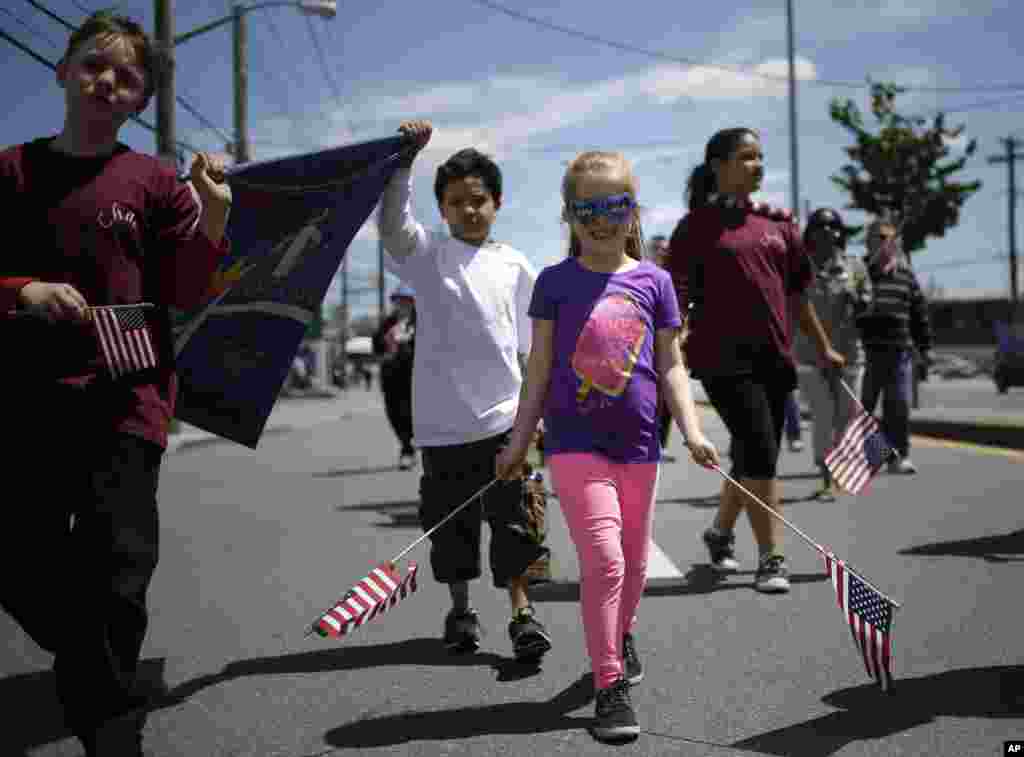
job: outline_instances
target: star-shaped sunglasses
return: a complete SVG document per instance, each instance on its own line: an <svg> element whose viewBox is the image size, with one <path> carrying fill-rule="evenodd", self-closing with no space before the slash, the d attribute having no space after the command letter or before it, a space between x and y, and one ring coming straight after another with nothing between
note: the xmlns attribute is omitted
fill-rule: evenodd
<svg viewBox="0 0 1024 757"><path fill-rule="evenodd" d="M584 225L592 224L599 218L607 218L611 223L622 224L629 222L633 216L633 211L637 208L637 204L633 197L627 193L620 194L583 200L573 200L568 203L568 207L573 219Z"/></svg>

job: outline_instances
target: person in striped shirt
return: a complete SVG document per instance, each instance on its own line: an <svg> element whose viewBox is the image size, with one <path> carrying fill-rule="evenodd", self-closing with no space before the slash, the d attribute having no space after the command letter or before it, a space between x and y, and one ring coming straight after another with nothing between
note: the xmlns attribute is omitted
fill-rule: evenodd
<svg viewBox="0 0 1024 757"><path fill-rule="evenodd" d="M882 430L898 455L889 465L889 473L912 474L918 471L909 456L909 422L915 349L924 365L929 365L932 337L926 298L903 251L896 226L888 220L880 218L869 223L866 242L868 251L865 257L873 292L873 304L857 321L866 353L866 366L860 401L867 411L873 413L880 397L884 392Z"/></svg>

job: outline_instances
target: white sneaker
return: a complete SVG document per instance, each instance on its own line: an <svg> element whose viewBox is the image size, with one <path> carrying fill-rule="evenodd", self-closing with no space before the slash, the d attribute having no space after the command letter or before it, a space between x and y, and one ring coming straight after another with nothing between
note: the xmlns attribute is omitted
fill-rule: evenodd
<svg viewBox="0 0 1024 757"><path fill-rule="evenodd" d="M789 441L789 448L791 452L799 452L803 450L805 446L803 441L800 439L794 439Z"/></svg>
<svg viewBox="0 0 1024 757"><path fill-rule="evenodd" d="M904 457L890 462L888 466L888 473L893 474L911 475L917 473L917 468L909 457Z"/></svg>

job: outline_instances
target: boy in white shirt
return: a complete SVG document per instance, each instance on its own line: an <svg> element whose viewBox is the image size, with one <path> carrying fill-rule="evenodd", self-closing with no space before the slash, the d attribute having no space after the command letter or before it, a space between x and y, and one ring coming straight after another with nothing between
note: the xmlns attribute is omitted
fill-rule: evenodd
<svg viewBox="0 0 1024 757"><path fill-rule="evenodd" d="M413 373L413 436L422 456L420 521L426 531L495 477L495 454L505 445L516 416L531 332L527 311L537 274L522 253L490 239L490 230L501 203L501 173L492 160L473 149L459 151L437 170L434 193L451 235L428 231L411 216L411 163L430 138L433 126L427 121L405 121L398 130L412 142L407 163L394 174L382 197L378 222L388 268L417 291L417 343ZM431 536L431 567L436 580L449 586L453 605L445 620L444 643L452 652L476 651L480 644L480 621L469 600L468 582L481 576L481 522L486 517L491 528L490 565L495 587L508 587L513 613L508 629L517 661L536 662L551 648L551 639L529 604L527 568L549 552L532 534L525 506L525 481L500 481Z"/></svg>

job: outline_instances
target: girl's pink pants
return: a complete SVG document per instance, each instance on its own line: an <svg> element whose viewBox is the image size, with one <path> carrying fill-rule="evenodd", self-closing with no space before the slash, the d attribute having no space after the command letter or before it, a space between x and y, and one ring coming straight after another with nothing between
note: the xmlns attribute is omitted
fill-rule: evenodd
<svg viewBox="0 0 1024 757"><path fill-rule="evenodd" d="M558 453L548 459L554 488L572 539L576 547L580 569L581 615L596 688L606 688L623 675L622 646L624 634L632 630L636 612L645 586L659 468L656 463L616 463L596 453Z"/></svg>

